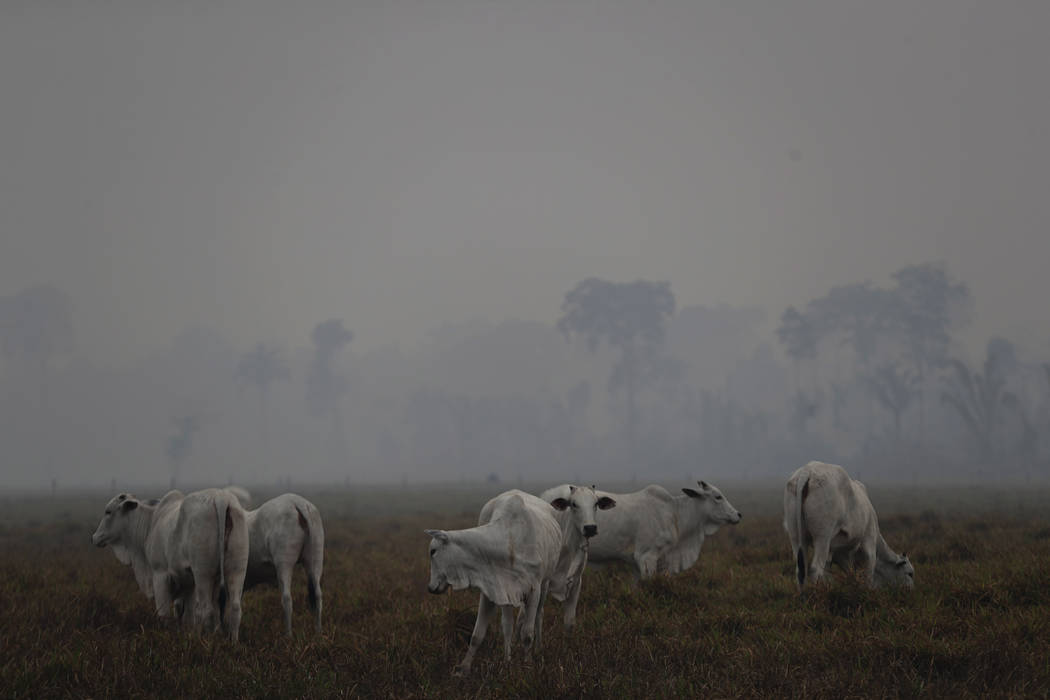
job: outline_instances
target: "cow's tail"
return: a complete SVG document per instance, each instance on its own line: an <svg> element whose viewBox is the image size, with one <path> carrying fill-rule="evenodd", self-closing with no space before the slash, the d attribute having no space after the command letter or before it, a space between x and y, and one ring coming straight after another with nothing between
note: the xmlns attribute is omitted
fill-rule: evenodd
<svg viewBox="0 0 1050 700"><path fill-rule="evenodd" d="M800 588L804 585L806 577L805 544L805 531L803 507L805 497L808 493L808 483L810 475L807 469L803 474L796 487L796 523L798 544L796 554L797 576L798 584Z"/></svg>
<svg viewBox="0 0 1050 700"><path fill-rule="evenodd" d="M218 598L219 618L220 622L224 622L224 614L228 595L225 576L225 557L226 543L233 525L230 510L229 497L225 496L215 499L215 505L217 517L218 552L219 570L219 587Z"/></svg>
<svg viewBox="0 0 1050 700"><path fill-rule="evenodd" d="M320 575L323 564L323 530L316 532L311 528L309 515L313 514L312 510L298 502L295 506L298 518L298 522L305 535L302 551L300 556L305 566L307 578L308 600L311 609L316 612L318 608L320 593Z"/></svg>

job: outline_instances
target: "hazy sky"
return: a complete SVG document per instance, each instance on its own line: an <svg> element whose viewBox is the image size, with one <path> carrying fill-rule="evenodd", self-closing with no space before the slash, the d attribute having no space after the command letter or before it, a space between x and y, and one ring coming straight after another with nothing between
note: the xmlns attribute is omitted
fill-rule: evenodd
<svg viewBox="0 0 1050 700"><path fill-rule="evenodd" d="M869 279L880 282L904 264L939 259L971 286L978 302L978 334L1025 331L1044 343L1050 318L1050 88L1050 2L951 0L518 1L230 2L6 0L0 8L0 296L46 281L65 287L76 300L79 346L95 357L125 357L196 322L219 327L245 348L259 338L301 344L319 319L342 316L364 347L414 340L441 320L521 318L554 321L564 293L584 277L669 279L680 303L763 305L776 317L787 303L802 304L836 284Z"/></svg>

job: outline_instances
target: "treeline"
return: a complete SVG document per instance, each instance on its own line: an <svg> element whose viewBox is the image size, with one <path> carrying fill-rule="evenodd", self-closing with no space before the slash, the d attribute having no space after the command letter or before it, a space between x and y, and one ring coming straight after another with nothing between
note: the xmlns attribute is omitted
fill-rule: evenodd
<svg viewBox="0 0 1050 700"><path fill-rule="evenodd" d="M1004 338L989 339L984 356L969 362L957 337L973 319L972 293L942 265L924 264L899 269L886 287L865 283L833 287L821 297L787 307L775 322L760 309L696 305L679 308L669 282L584 280L568 291L549 323L514 321L439 325L417 347L359 352L350 319L327 318L302 340L237 348L217 329L191 327L132 366L101 369L75 350L75 321L87 321L64 290L44 285L0 299L0 346L3 362L0 427L7 485L82 484L236 480L244 483L488 479L675 479L694 474L726 479L776 477L811 458L847 463L867 479L901 480L1042 479L1050 474L1050 367Z"/></svg>

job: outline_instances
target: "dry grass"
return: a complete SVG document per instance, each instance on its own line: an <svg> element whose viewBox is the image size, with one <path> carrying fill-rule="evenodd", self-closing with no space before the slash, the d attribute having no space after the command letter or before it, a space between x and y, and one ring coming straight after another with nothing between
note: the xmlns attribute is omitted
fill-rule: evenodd
<svg viewBox="0 0 1050 700"><path fill-rule="evenodd" d="M424 591L428 573L424 527L468 527L475 518L468 500L420 498L398 517L381 517L338 507L336 495L328 503L324 635L313 635L301 573L297 574L295 637L283 638L279 598L272 588L247 592L241 645L217 637L193 638L154 616L130 574L109 552L92 549L88 539L104 499L22 502L0 522L0 691L3 697L225 696L238 697L358 696L379 697L543 696L886 697L1045 697L1050 691L1050 523L1044 514L960 518L929 510L882 519L888 541L910 554L917 568L917 589L911 592L869 591L845 574L801 600L794 589L792 559L774 507L708 539L700 563L686 574L633 586L626 572L587 572L577 628L570 638L561 630L559 605L547 605L544 644L532 662L503 663L495 624L468 680L453 678L450 671L465 651L478 598L471 592L432 597Z"/></svg>

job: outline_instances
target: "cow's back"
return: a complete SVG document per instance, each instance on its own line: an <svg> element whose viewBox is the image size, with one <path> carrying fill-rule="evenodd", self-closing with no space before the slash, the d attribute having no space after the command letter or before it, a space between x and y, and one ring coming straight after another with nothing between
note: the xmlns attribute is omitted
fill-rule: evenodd
<svg viewBox="0 0 1050 700"><path fill-rule="evenodd" d="M796 537L808 539L814 535L842 537L852 540L864 536L869 528L874 513L864 485L852 479L842 466L813 461L793 472L785 487L785 526L790 534L797 527L795 523L798 499L802 499L802 522L805 532L796 533Z"/></svg>
<svg viewBox="0 0 1050 700"><path fill-rule="evenodd" d="M195 576L218 576L221 556L227 570L242 570L247 564L249 549L249 540L246 514L236 498L221 489L205 489L188 495L182 500L174 535L172 568L192 569Z"/></svg>
<svg viewBox="0 0 1050 700"><path fill-rule="evenodd" d="M515 489L498 495L485 504L479 516L479 526L498 526L519 563L535 569L535 573L542 578L549 578L555 571L561 547L561 528L555 516L555 510L549 503L531 494Z"/></svg>
<svg viewBox="0 0 1050 700"><path fill-rule="evenodd" d="M616 494L597 492L599 496L608 496L616 500L616 508L597 512L596 519L599 534L590 541L589 560L596 562L616 560L632 561L636 550L640 547L645 548L652 546L665 547L673 545L674 509L673 497L666 489L658 485L650 485L638 491L626 494Z"/></svg>
<svg viewBox="0 0 1050 700"><path fill-rule="evenodd" d="M184 494L176 490L171 490L156 505L151 521L149 532L145 539L144 547L147 560L153 570L158 571L172 568L170 563L179 556L176 536Z"/></svg>
<svg viewBox="0 0 1050 700"><path fill-rule="evenodd" d="M253 570L262 568L271 563L279 548L300 551L309 536L318 537L323 544L323 528L318 510L311 502L297 494L285 493L267 501L258 508L246 513L250 539L249 568ZM300 517L306 521L305 528Z"/></svg>

